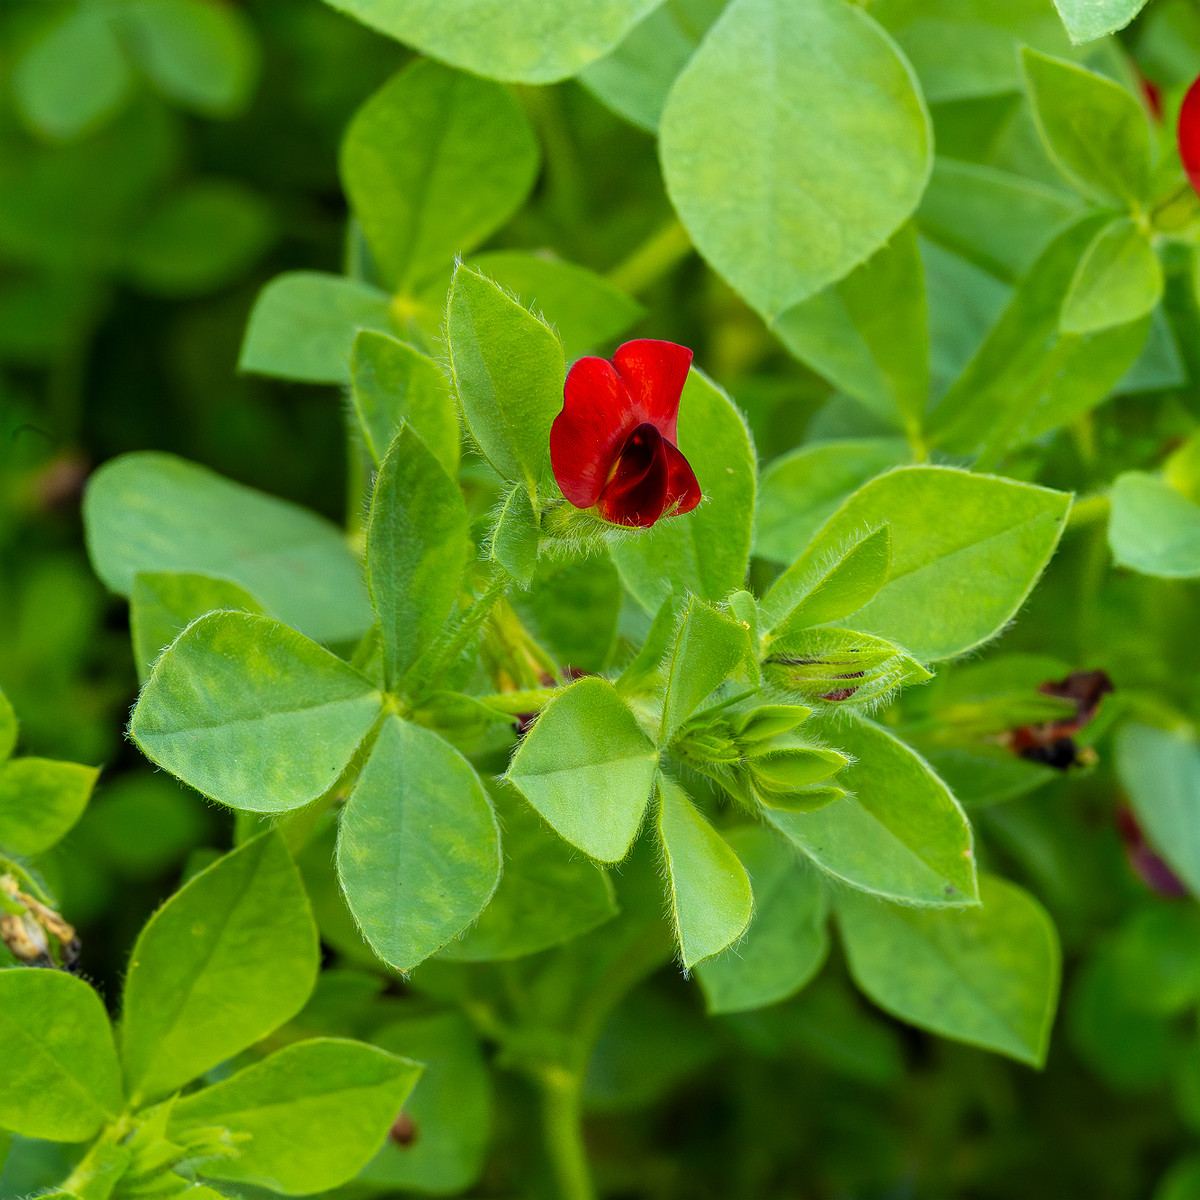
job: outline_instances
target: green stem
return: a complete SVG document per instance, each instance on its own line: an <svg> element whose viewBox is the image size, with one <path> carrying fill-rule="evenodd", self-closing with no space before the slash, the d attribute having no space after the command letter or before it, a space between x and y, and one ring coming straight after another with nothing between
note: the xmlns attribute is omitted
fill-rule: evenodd
<svg viewBox="0 0 1200 1200"><path fill-rule="evenodd" d="M507 590L511 581L506 571L499 570L491 577L483 593L478 596L464 615L447 641L432 646L426 655L411 668L408 677L417 681L418 685L427 679L435 681L454 663L487 618L496 604Z"/></svg>
<svg viewBox="0 0 1200 1200"><path fill-rule="evenodd" d="M1067 518L1067 530L1076 530L1107 519L1110 509L1110 500L1107 493L1096 493L1076 499Z"/></svg>
<svg viewBox="0 0 1200 1200"><path fill-rule="evenodd" d="M673 218L657 230L625 259L608 273L607 278L612 285L631 295L641 294L676 267L692 251L692 244L686 230L678 219Z"/></svg>
<svg viewBox="0 0 1200 1200"><path fill-rule="evenodd" d="M593 1184L582 1131L581 1082L579 1076L559 1067L549 1067L538 1073L536 1078L541 1091L543 1128L546 1149L560 1200L595 1200L597 1194Z"/></svg>

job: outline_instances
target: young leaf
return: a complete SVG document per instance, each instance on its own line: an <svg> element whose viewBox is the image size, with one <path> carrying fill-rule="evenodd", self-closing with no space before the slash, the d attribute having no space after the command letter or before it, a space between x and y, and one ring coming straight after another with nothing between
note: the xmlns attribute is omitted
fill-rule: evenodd
<svg viewBox="0 0 1200 1200"><path fill-rule="evenodd" d="M133 76L108 12L81 8L70 12L18 58L12 73L12 89L19 113L42 136L63 140L77 137L100 125L122 107L132 92Z"/></svg>
<svg viewBox="0 0 1200 1200"><path fill-rule="evenodd" d="M1077 44L1092 41L1118 31L1128 25L1144 6L1147 0L1055 0L1055 5L1070 36L1072 42Z"/></svg>
<svg viewBox="0 0 1200 1200"><path fill-rule="evenodd" d="M504 866L498 888L476 923L440 952L441 958L453 961L495 961L523 957L576 938L618 914L613 891L605 873L569 848L519 796L513 788L499 786L490 791L502 826Z"/></svg>
<svg viewBox="0 0 1200 1200"><path fill-rule="evenodd" d="M523 482L534 496L549 458L549 429L561 408L565 363L562 345L551 329L485 277L461 265L456 269L449 297L446 332L454 384L468 429L489 461L506 480Z"/></svg>
<svg viewBox="0 0 1200 1200"><path fill-rule="evenodd" d="M839 748L857 760L841 772L838 780L851 794L815 812L792 814L773 809L766 818L810 856L819 867L853 887L908 904L961 906L977 900L972 832L963 811L945 785L914 751L882 728L863 720L838 726L834 737Z"/></svg>
<svg viewBox="0 0 1200 1200"><path fill-rule="evenodd" d="M122 456L103 465L90 479L84 501L84 518L89 553L95 570L108 587L119 594L130 595L136 573L166 571L207 573L236 583L258 599L271 614L317 640L335 642L360 637L374 621L359 562L340 530L312 512L225 479L203 467L166 454L142 452Z"/></svg>
<svg viewBox="0 0 1200 1200"><path fill-rule="evenodd" d="M1122 785L1129 797L1135 813L1154 848L1180 877L1194 895L1200 896L1200 750L1192 739L1182 734L1140 724L1128 724L1119 731L1116 746L1116 767Z"/></svg>
<svg viewBox="0 0 1200 1200"><path fill-rule="evenodd" d="M198 1173L211 1178L247 1183L289 1194L320 1192L348 1183L376 1154L422 1071L421 1065L360 1042L333 1038L316 1038L287 1045L230 1077L183 1098L171 1108L167 1135L176 1140L198 1127L221 1127L235 1136L249 1135L233 1156L214 1156L198 1163Z"/></svg>
<svg viewBox="0 0 1200 1200"><path fill-rule="evenodd" d="M1102 204L1120 208L1135 207L1147 198L1150 184L1151 153L1148 121L1142 105L1123 86L1084 68L1025 47L1021 50L1023 68L1038 127L1047 151L1062 174L1078 191Z"/></svg>
<svg viewBox="0 0 1200 1200"><path fill-rule="evenodd" d="M492 533L491 557L502 565L520 586L527 589L531 585L537 565L539 541L539 530L528 492L520 484L511 490L504 500Z"/></svg>
<svg viewBox="0 0 1200 1200"><path fill-rule="evenodd" d="M492 1083L479 1043L468 1022L455 1011L408 1017L386 1026L373 1037L382 1048L426 1064L424 1073L404 1110L415 1131L415 1141L404 1147L389 1139L359 1177L363 1183L380 1188L436 1194L456 1194L471 1188L482 1172L492 1132Z"/></svg>
<svg viewBox="0 0 1200 1200"><path fill-rule="evenodd" d="M668 670L659 739L661 745L667 745L683 723L734 670L749 659L751 652L749 630L741 623L700 600L693 598L688 603L677 631Z"/></svg>
<svg viewBox="0 0 1200 1200"><path fill-rule="evenodd" d="M262 616L216 611L194 622L159 659L133 711L129 733L146 756L199 791L231 807L253 812L282 812L308 804L333 786L380 712L380 696L368 680L332 654L287 627Z"/></svg>
<svg viewBox="0 0 1200 1200"><path fill-rule="evenodd" d="M1086 334L1129 323L1149 314L1158 304L1163 292L1163 274L1157 255L1146 236L1130 218L1118 218L1098 232L1081 259L1063 303L1059 325L1064 333Z"/></svg>
<svg viewBox="0 0 1200 1200"><path fill-rule="evenodd" d="M0 763L0 847L22 855L40 854L58 842L79 819L92 792L99 770L77 764L32 757L25 757Z"/></svg>
<svg viewBox="0 0 1200 1200"><path fill-rule="evenodd" d="M202 615L215 610L235 610L262 615L263 608L247 590L235 583L215 576L196 573L163 571L135 573L130 594L130 621L133 649L140 682L144 684L158 658L184 628Z"/></svg>
<svg viewBox="0 0 1200 1200"><path fill-rule="evenodd" d="M749 874L755 902L755 912L745 936L736 946L698 965L696 973L711 1014L747 1011L780 1002L795 994L813 978L827 957L829 941L826 919L828 904L819 873L805 862L783 838L762 826L744 826L727 831L724 836Z"/></svg>
<svg viewBox="0 0 1200 1200"><path fill-rule="evenodd" d="M641 647L616 680L616 688L623 697L658 695L665 686L669 664L666 657L675 639L682 601L672 593L665 598L646 635Z"/></svg>
<svg viewBox="0 0 1200 1200"><path fill-rule="evenodd" d="M942 1035L999 1052L1037 1067L1044 1062L1058 992L1061 954L1054 926L1042 907L1025 891L998 877L984 875L980 880L981 906L965 910L928 911L892 904L852 891L838 893L834 906L854 982L874 1001L891 1014Z"/></svg>
<svg viewBox="0 0 1200 1200"><path fill-rule="evenodd" d="M771 327L790 352L857 399L891 427L918 430L929 399L929 345L924 272L914 224L910 221L894 234L888 243L834 286L785 311Z"/></svg>
<svg viewBox="0 0 1200 1200"><path fill-rule="evenodd" d="M1116 563L1144 574L1166 578L1192 578L1200 576L1200 506L1178 492L1160 477L1146 472L1132 471L1117 476L1111 491L1111 514L1108 529L1108 541Z"/></svg>
<svg viewBox="0 0 1200 1200"><path fill-rule="evenodd" d="M612 547L612 555L626 587L648 612L657 612L671 590L687 591L703 599L718 601L744 584L752 539L756 478L756 455L742 415L727 395L694 367L683 390L678 423L679 447L693 467L706 500L687 515L666 519L637 537L624 539Z"/></svg>
<svg viewBox="0 0 1200 1200"><path fill-rule="evenodd" d="M901 643L921 662L952 657L985 642L1000 631L1022 604L1058 543L1071 501L1070 495L1037 486L940 467L901 467L863 486L849 498L820 531L807 553L811 560L833 551L861 528L887 523L891 534L891 566L888 579L875 597L854 615L855 627Z"/></svg>
<svg viewBox="0 0 1200 1200"><path fill-rule="evenodd" d="M548 704L519 747L506 776L562 838L600 862L616 862L625 857L640 826L651 792L658 763L657 751L611 683L597 677L587 677L569 686Z"/></svg>
<svg viewBox="0 0 1200 1200"><path fill-rule="evenodd" d="M880 247L914 210L925 185L933 156L929 118L911 69L887 34L863 9L835 0L811 0L800 6L781 0L732 0L673 85L660 124L660 149L668 192L696 247L767 321L838 280Z"/></svg>
<svg viewBox="0 0 1200 1200"><path fill-rule="evenodd" d="M579 357L614 339L637 321L645 312L643 306L600 275L575 264L545 257L541 254L513 251L491 251L471 257L469 265L518 297L522 304L541 314L559 334L568 360Z"/></svg>
<svg viewBox="0 0 1200 1200"><path fill-rule="evenodd" d="M316 980L319 957L317 933L300 876L279 835L269 830L238 847L186 883L147 923L134 946L126 978L121 1026L121 1049L126 1081L135 1106L171 1092L264 1037L300 1011Z"/></svg>
<svg viewBox="0 0 1200 1200"><path fill-rule="evenodd" d="M61 971L33 968L0 970L0 1042L5 1048L5 1082L0 1091L0 1127L24 1137L76 1143L94 1136L106 1124L117 1117L124 1107L121 1075L108 1017L97 993L83 981Z"/></svg>
<svg viewBox="0 0 1200 1200"><path fill-rule="evenodd" d="M418 433L452 479L457 476L460 454L460 436L458 422L447 378L437 363L411 346L377 330L361 330L355 338L352 354L352 398L369 452L376 463L381 462L398 431L407 423Z"/></svg>
<svg viewBox="0 0 1200 1200"><path fill-rule="evenodd" d="M385 457L374 485L367 536L367 583L381 622L385 681L393 688L446 624L457 599L468 550L468 516L461 492L417 433L407 425L397 435Z"/></svg>
<svg viewBox="0 0 1200 1200"><path fill-rule="evenodd" d="M238 370L309 383L348 384L351 380L351 356L356 333L364 328L393 333L394 327L388 294L379 288L358 280L315 271L292 271L277 276L263 287L251 312L238 359Z"/></svg>
<svg viewBox="0 0 1200 1200"><path fill-rule="evenodd" d="M765 596L760 610L765 627L780 637L799 629L825 624L851 615L872 599L887 581L891 560L889 527L885 524L862 534L823 558L817 558L811 551L803 555L777 579Z"/></svg>
<svg viewBox="0 0 1200 1200"><path fill-rule="evenodd" d="M395 290L408 290L484 240L512 215L531 189L538 170L539 150L522 107L509 90L490 81L448 69L436 62L417 60L394 76L362 105L348 127L341 147L340 168L344 188L387 286Z"/></svg>
<svg viewBox="0 0 1200 1200"><path fill-rule="evenodd" d="M1094 215L1074 224L1055 239L1017 286L1006 309L935 409L930 423L934 442L951 453L987 454L993 461L1012 446L1021 445L1082 414L1104 399L1139 354L1150 324L1144 320L1083 336L1063 333L1059 326L1063 305L1082 257L1105 221Z"/></svg>
<svg viewBox="0 0 1200 1200"><path fill-rule="evenodd" d="M438 734L391 716L386 721L342 813L336 863L346 900L366 940L386 964L406 972L442 947L479 916L497 887L501 865L499 830L487 796L472 766Z"/></svg>
<svg viewBox="0 0 1200 1200"><path fill-rule="evenodd" d="M754 554L779 563L791 563L799 557L821 526L860 485L895 466L910 460L909 448L903 440L887 438L824 442L798 448L773 460L763 471L759 482L757 519Z"/></svg>
<svg viewBox="0 0 1200 1200"><path fill-rule="evenodd" d="M452 11L434 0L327 0L332 6L434 58L479 75L510 82L544 84L568 78L590 62L611 50L642 17L654 7L657 0L576 0L566 9L556 0L459 0Z"/></svg>
<svg viewBox="0 0 1200 1200"><path fill-rule="evenodd" d="M660 776L658 830L666 862L669 896L681 961L686 970L726 948L742 935L750 921L754 903L750 879L734 851L701 815L677 783Z"/></svg>

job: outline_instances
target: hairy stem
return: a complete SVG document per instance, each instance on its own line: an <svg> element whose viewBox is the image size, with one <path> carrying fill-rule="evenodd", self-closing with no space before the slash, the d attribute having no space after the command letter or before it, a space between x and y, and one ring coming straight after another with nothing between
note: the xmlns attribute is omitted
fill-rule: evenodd
<svg viewBox="0 0 1200 1200"><path fill-rule="evenodd" d="M551 1067L537 1073L536 1077L541 1091L543 1127L546 1150L560 1200L595 1200L596 1193L592 1180L582 1131L581 1082L579 1076L560 1067Z"/></svg>

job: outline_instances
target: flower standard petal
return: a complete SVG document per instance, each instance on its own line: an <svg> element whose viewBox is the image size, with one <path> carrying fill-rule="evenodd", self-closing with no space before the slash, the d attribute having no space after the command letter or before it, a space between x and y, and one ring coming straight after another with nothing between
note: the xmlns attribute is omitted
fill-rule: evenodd
<svg viewBox="0 0 1200 1200"><path fill-rule="evenodd" d="M554 475L566 499L577 508L588 508L595 505L608 480L621 448L638 422L633 411L633 402L623 380L609 361L595 357L583 357L570 368L564 387L564 407L554 421L550 436L551 463Z"/></svg>
<svg viewBox="0 0 1200 1200"><path fill-rule="evenodd" d="M639 425L628 438L620 453L615 469L599 498L597 507L601 516L611 523L648 529L660 518L667 504L669 470L667 452L669 446L655 425L647 422Z"/></svg>
<svg viewBox="0 0 1200 1200"><path fill-rule="evenodd" d="M668 442L675 444L677 417L681 394L688 375L693 356L691 350L671 342L651 339L638 339L622 344L614 354L612 362L628 390L638 420L652 422Z"/></svg>
<svg viewBox="0 0 1200 1200"><path fill-rule="evenodd" d="M1192 83L1184 97L1180 110L1177 130L1178 144L1182 165L1193 188L1200 194L1200 77Z"/></svg>

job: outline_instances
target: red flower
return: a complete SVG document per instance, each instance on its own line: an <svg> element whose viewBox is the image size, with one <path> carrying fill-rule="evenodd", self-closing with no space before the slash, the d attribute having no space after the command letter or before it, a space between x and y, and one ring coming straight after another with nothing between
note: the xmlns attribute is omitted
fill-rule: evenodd
<svg viewBox="0 0 1200 1200"><path fill-rule="evenodd" d="M550 448L553 473L566 499L578 509L597 508L601 517L615 524L647 528L669 512L684 514L694 509L703 496L692 468L675 444L678 407L692 358L691 350L670 342L642 339L620 345L611 361L595 357L582 357L571 367L564 385L564 406L551 427Z"/></svg>
<svg viewBox="0 0 1200 1200"><path fill-rule="evenodd" d="M1189 88L1182 102L1177 129L1177 136L1180 155L1184 169L1193 188L1200 193L1200 77Z"/></svg>

